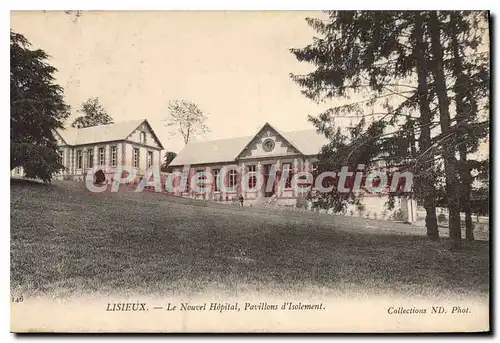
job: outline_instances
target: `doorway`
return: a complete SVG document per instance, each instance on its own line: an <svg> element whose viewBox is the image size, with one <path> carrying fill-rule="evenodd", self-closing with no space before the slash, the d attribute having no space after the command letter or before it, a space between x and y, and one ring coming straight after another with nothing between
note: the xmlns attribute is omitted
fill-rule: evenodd
<svg viewBox="0 0 500 343"><path fill-rule="evenodd" d="M94 183L97 184L102 184L106 182L106 177L104 172L102 172L104 171L100 169L96 171L94 175Z"/></svg>
<svg viewBox="0 0 500 343"><path fill-rule="evenodd" d="M266 197L270 197L275 193L276 179L275 174L272 180L272 187L268 185L269 176L272 176L271 172L273 168L273 164L264 164L263 167L264 173L263 177L264 181L263 183L264 191L264 196Z"/></svg>

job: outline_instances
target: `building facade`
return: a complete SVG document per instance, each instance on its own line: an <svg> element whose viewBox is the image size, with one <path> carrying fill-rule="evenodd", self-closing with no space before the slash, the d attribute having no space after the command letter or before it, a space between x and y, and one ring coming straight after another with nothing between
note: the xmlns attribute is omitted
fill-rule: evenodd
<svg viewBox="0 0 500 343"><path fill-rule="evenodd" d="M299 170L314 170L317 166L317 153L325 141L321 136L312 131L282 132L267 122L254 137L243 137L206 142L197 142L189 143L168 166L175 172L181 172L189 165L189 180L198 172L209 172L214 178L213 186L206 192L195 192L187 181L185 189L178 190L176 195L220 201L230 201L236 196L242 195L247 204L266 201L271 198L278 203L285 205L296 205L297 195L289 182L282 185L278 182L271 183L270 187L258 187L257 174L263 175L263 184L268 186L270 178L277 179L277 173L284 169L297 172ZM225 173L223 180L221 170L233 166L234 168ZM248 173L247 181L241 176ZM218 186L223 183L225 188Z"/></svg>
<svg viewBox="0 0 500 343"><path fill-rule="evenodd" d="M245 205L273 204L285 206L297 206L299 201L304 201L305 193L298 191L292 181L292 176L300 172L307 172L314 175L318 167L318 154L327 141L325 137L312 130L289 132L283 132L267 122L254 136L203 142L189 142L169 165L170 168L177 177L173 177L174 195L223 202L233 202L241 196ZM398 200L396 209L391 211L385 210L385 204L388 199L374 194L365 194L364 198L365 212L351 211L354 216L364 216L368 213L378 213L379 218L388 217L396 210L402 209L407 220L411 221L410 205L404 200ZM203 180L195 189L189 180L199 180ZM206 186L203 173L210 176L214 180L206 180ZM260 182L257 175L262 175Z"/></svg>
<svg viewBox="0 0 500 343"><path fill-rule="evenodd" d="M66 168L56 175L54 179L70 179L78 181L84 181L87 174L101 169L106 177L106 182L112 182L116 166L125 166L135 169L137 177L144 175L149 168L158 168L161 164L161 152L163 146L146 119L84 128L70 128L63 130L57 130L56 135L61 162Z"/></svg>

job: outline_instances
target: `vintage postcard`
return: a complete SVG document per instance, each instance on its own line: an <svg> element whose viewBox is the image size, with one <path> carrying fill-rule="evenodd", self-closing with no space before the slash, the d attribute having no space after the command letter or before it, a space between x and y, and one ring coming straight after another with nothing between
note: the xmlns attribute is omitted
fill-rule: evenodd
<svg viewBox="0 0 500 343"><path fill-rule="evenodd" d="M10 250L11 332L69 332L184 333L205 332L300 332L323 333L490 332L490 222L489 218L490 74L490 17L486 11L67 11L12 11L10 30Z"/></svg>

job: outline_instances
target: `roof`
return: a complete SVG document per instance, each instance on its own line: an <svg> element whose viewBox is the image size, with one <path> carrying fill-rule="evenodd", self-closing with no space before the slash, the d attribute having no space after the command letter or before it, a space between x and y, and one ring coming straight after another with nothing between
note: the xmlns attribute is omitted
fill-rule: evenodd
<svg viewBox="0 0 500 343"><path fill-rule="evenodd" d="M92 144L111 141L124 140L138 128L144 121L148 125L153 135L159 143L161 148L164 149L160 141L153 131L149 123L145 118L140 120L137 120L115 123L114 124L102 125L84 128L69 128L62 130L57 130L58 133L65 142L69 145L79 145Z"/></svg>
<svg viewBox="0 0 500 343"><path fill-rule="evenodd" d="M186 145L168 166L174 166L203 164L229 162L234 162L245 147L252 141L255 136L248 136L235 138L210 141L196 142L191 142ZM307 130L288 132L279 131L276 127L266 123L264 126L268 125L284 138L301 153L304 155L314 155L318 154L323 146L328 143L327 138L313 130Z"/></svg>
<svg viewBox="0 0 500 343"><path fill-rule="evenodd" d="M234 161L237 155L244 149L247 144L254 136L250 136L248 137L242 137L227 139L223 139L211 141L203 141L191 142L187 144L169 165L170 166L175 166L197 164L204 164L220 162L229 162Z"/></svg>
<svg viewBox="0 0 500 343"><path fill-rule="evenodd" d="M328 143L328 141L326 137L318 133L314 130L307 130L288 132L282 132L283 137L289 141L293 142L300 152L305 155L315 155L319 153L322 147Z"/></svg>

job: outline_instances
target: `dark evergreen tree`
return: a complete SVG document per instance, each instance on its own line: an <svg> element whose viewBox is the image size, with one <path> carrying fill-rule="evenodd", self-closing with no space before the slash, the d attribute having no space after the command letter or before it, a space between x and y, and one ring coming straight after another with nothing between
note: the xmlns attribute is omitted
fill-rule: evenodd
<svg viewBox="0 0 500 343"><path fill-rule="evenodd" d="M74 120L71 127L83 128L101 125L113 124L113 117L109 116L103 106L99 103L99 99L96 97L94 98L90 98L82 104L80 109L78 111L81 115Z"/></svg>
<svg viewBox="0 0 500 343"><path fill-rule="evenodd" d="M450 215L450 234L456 247L460 245L459 164L454 155L465 136L471 147L487 126L482 123L462 123L469 134L458 138L457 133L458 126L452 114L452 105L456 107L455 99L450 92L454 84L452 46L451 34L460 37L461 59L467 67L468 84L474 94L484 94L488 72L483 60L471 58L477 54L478 45L476 17L461 14L461 25L449 25L452 12L408 11L394 12L380 11L327 12L328 19L307 19L308 23L320 34L311 44L301 49L291 49L299 61L309 62L317 67L314 71L306 75L292 75L292 79L298 83L307 97L317 101L332 99L348 99L354 95L362 100L334 107L316 117L309 117L316 127L328 137L329 132L334 132L335 118L374 116L377 121L377 131L370 125L360 129L356 137L334 137L345 140L342 147L338 142L331 144L330 155L322 154L323 159L337 160L343 155L373 159L381 158L387 163L387 167L411 170L415 176L412 195L422 201L427 213L426 218L427 234L432 239L438 239L436 212L436 190L439 180L439 168L444 168L449 199ZM392 202L394 196L408 196L403 191L390 194ZM474 101L468 100L467 106L474 108ZM361 159L352 163L366 162ZM360 150L365 150L366 154L360 154ZM340 149L350 150L347 154ZM336 196L332 199L345 200Z"/></svg>
<svg viewBox="0 0 500 343"><path fill-rule="evenodd" d="M461 184L459 190L461 210L465 213L466 240L474 240L472 217L472 201L471 197L473 177L471 173L478 162L469 160L468 155L477 151L480 141L488 135L489 118L482 118L481 114L488 111L480 103L487 104L489 93L489 65L486 52L475 54L472 62L467 55L466 50L476 50L478 46L485 43L483 39L485 30L484 24L488 22L484 12L476 12L457 11L449 13L449 19L443 27L444 34L450 43L448 47L449 62L448 67L452 72L454 99L456 111L455 126L459 156L459 161L458 165Z"/></svg>
<svg viewBox="0 0 500 343"><path fill-rule="evenodd" d="M175 158L178 155L174 152L169 151L165 153L163 165L162 163L161 167L161 171L164 172L170 172L170 170L168 166Z"/></svg>
<svg viewBox="0 0 500 343"><path fill-rule="evenodd" d="M426 223L429 237L433 239L438 238L434 199L434 172L432 166L432 154L427 154L425 163L414 164L416 156L431 146L432 112L430 108L431 97L429 93L427 67L417 62L427 59L425 55L427 49L424 36L423 19L417 16L419 12L389 12L367 11L360 12L349 11L345 12L328 12L329 20L308 19L308 23L323 36L315 39L314 43L302 49L291 49L299 61L305 61L316 65L317 69L307 75L292 75L293 79L303 88L303 93L311 99L320 100L331 98L347 98L353 95L367 94L364 100L347 105L335 107L315 118L310 118L323 134L336 117L353 117L365 115L376 117L377 129L372 126L360 131L357 140L345 145L350 149L354 147L358 154L348 154L352 157L364 155L365 160L353 161L367 166L376 159L383 159L388 170L411 169L416 175L417 181L426 187L416 189L414 194L423 198L427 213ZM390 206L394 196L409 196L406 192L397 191L391 193ZM338 160L336 155L342 152L333 150L331 159ZM420 82L411 82L418 77ZM418 111L425 113L419 116Z"/></svg>
<svg viewBox="0 0 500 343"><path fill-rule="evenodd" d="M461 244L460 206L459 199L459 186L457 162L455 155L457 137L452 131L450 108L450 99L448 95L448 91L444 63L444 51L442 39L442 24L439 19L437 12L430 12L428 20L429 33L431 44L432 58L429 64L434 78L436 93L438 102L440 127L443 138L451 142L442 150L446 180L446 191L448 200L449 218L449 232L453 247L459 248Z"/></svg>
<svg viewBox="0 0 500 343"><path fill-rule="evenodd" d="M429 50L425 33L425 24L423 14L415 11L415 27L410 40L414 45L414 64L416 68L418 84L417 90L418 94L418 105L420 112L420 126L419 147L421 151L419 158L415 162L415 166L414 170L416 174L414 181L420 186L415 188L416 193L423 199L423 204L426 211L426 226L428 238L436 241L439 237L436 212L436 177L434 165L435 155L432 149L431 130L433 118L433 114L430 107L431 97L428 84L430 80L426 56Z"/></svg>
<svg viewBox="0 0 500 343"><path fill-rule="evenodd" d="M57 143L54 134L54 129L63 128L63 124L69 115L69 108L64 102L62 88L54 83L54 74L56 70L46 62L49 57L42 49L31 50L27 39L21 34L10 31L10 86L11 108L10 135L11 155L10 168L23 167L26 178L39 178L45 182L49 182L53 174L63 168L57 149Z"/></svg>

